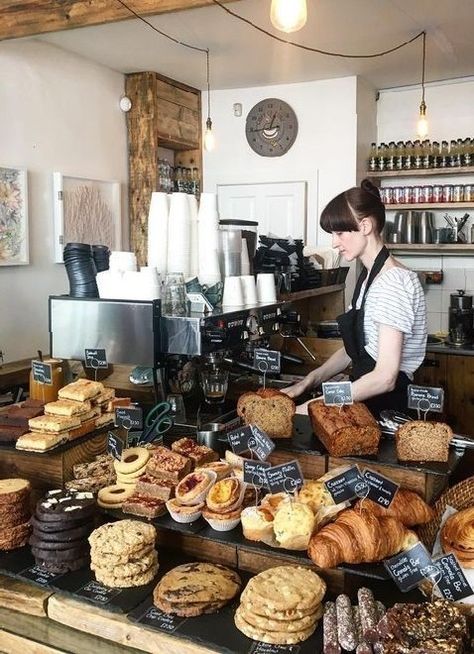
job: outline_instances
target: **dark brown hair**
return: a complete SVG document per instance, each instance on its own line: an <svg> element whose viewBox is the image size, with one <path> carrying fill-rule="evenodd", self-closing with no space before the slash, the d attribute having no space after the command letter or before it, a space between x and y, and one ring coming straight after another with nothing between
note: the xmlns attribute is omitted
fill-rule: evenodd
<svg viewBox="0 0 474 654"><path fill-rule="evenodd" d="M322 212L320 220L320 224L323 230L328 233L350 231L359 231L359 222L364 218L372 218L379 233L383 230L385 223L385 207L381 200L379 190L370 180L364 179L359 187L353 187L333 198L326 206Z"/></svg>

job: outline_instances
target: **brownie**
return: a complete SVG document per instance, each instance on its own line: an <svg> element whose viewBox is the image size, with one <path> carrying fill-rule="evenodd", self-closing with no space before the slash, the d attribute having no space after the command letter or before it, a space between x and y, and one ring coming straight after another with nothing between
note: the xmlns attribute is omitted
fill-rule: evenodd
<svg viewBox="0 0 474 654"><path fill-rule="evenodd" d="M130 497L123 503L122 508L123 513L146 517L150 519L158 517L162 515L166 512L166 506L164 501L159 499L136 493Z"/></svg>
<svg viewBox="0 0 474 654"><path fill-rule="evenodd" d="M22 417L28 419L34 418L39 416L43 414L43 407L22 407L15 405L8 409L7 414L8 417Z"/></svg>
<svg viewBox="0 0 474 654"><path fill-rule="evenodd" d="M44 532L53 534L70 530L75 529L90 523L90 517L85 518L82 520L69 520L65 519L53 521L45 522L40 519L35 515L29 520L35 531Z"/></svg>
<svg viewBox="0 0 474 654"><path fill-rule="evenodd" d="M28 398L22 403L21 407L26 408L33 407L40 408L44 407L46 403L42 400L30 398Z"/></svg>
<svg viewBox="0 0 474 654"><path fill-rule="evenodd" d="M26 427L20 426L16 426L4 425L0 427L0 443L13 443L17 441L19 437L30 431L27 425Z"/></svg>
<svg viewBox="0 0 474 654"><path fill-rule="evenodd" d="M154 498L166 501L174 497L174 492L176 484L174 482L163 480L159 480L149 475L144 475L139 478L136 487L136 492Z"/></svg>

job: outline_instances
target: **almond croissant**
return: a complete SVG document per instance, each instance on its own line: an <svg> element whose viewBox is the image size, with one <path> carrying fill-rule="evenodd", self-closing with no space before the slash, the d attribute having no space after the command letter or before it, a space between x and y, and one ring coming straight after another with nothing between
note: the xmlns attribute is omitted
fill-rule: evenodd
<svg viewBox="0 0 474 654"><path fill-rule="evenodd" d="M405 526L410 527L426 523L433 519L434 513L431 507L416 493L407 489L399 488L390 505L387 509L369 499L359 500L355 506L356 510L360 508L362 501L364 510L367 510L378 517L392 517L402 522Z"/></svg>
<svg viewBox="0 0 474 654"><path fill-rule="evenodd" d="M339 514L335 522L325 526L319 532L312 536L309 544L308 553L313 562L320 568L332 568L342 563L352 563L375 562L391 556L412 545L418 540L417 536L406 528L402 523L390 517L378 517L369 511L363 510L348 509Z"/></svg>

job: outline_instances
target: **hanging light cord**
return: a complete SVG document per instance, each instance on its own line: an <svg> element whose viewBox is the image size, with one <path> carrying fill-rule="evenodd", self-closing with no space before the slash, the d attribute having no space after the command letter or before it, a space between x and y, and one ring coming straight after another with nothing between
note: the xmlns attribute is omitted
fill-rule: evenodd
<svg viewBox="0 0 474 654"><path fill-rule="evenodd" d="M426 33L424 30L422 33L422 78L421 82L422 90L422 103L424 106L425 102L425 72L426 50Z"/></svg>
<svg viewBox="0 0 474 654"><path fill-rule="evenodd" d="M380 52L369 54L349 54L327 51L297 43L278 36L257 25L250 20L233 11L223 4L218 0L213 0L213 2L229 14L269 37L270 37L282 43L304 50L328 56L344 58L359 59L366 59L384 56L400 49L410 44L421 37L427 34L423 30L410 39L391 48Z"/></svg>
<svg viewBox="0 0 474 654"><path fill-rule="evenodd" d="M207 48L206 53L206 70L207 90L208 112L208 121L210 118L210 108L211 110L210 101L210 62L209 51Z"/></svg>

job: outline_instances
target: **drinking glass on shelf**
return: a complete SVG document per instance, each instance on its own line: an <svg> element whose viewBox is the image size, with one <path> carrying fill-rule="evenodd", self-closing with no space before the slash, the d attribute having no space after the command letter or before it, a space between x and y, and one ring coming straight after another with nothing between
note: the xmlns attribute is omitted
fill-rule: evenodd
<svg viewBox="0 0 474 654"><path fill-rule="evenodd" d="M167 273L165 280L165 284L163 296L163 311L164 315L186 315L186 291L184 277L183 273Z"/></svg>
<svg viewBox="0 0 474 654"><path fill-rule="evenodd" d="M224 402L228 386L228 378L229 374L227 370L221 369L201 370L201 385L206 403L211 404L220 404Z"/></svg>

